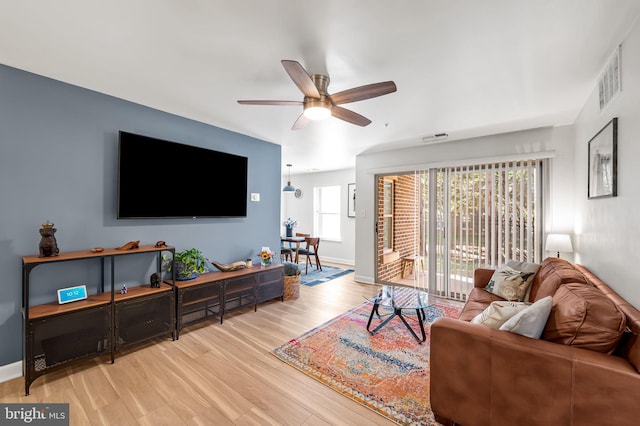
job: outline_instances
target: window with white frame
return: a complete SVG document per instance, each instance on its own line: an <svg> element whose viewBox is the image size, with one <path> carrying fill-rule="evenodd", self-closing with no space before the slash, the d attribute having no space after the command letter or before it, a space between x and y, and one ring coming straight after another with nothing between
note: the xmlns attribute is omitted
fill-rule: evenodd
<svg viewBox="0 0 640 426"><path fill-rule="evenodd" d="M341 187L337 184L336 186L314 187L314 234L321 238L329 240L341 240L340 216L341 204Z"/></svg>

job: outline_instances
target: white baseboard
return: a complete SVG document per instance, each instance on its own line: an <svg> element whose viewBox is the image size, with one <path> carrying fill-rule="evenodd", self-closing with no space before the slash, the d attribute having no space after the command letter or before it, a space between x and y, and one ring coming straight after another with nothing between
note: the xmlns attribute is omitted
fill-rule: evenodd
<svg viewBox="0 0 640 426"><path fill-rule="evenodd" d="M0 366L0 383L4 382L23 376L23 372L22 367L23 361L18 361L11 364Z"/></svg>
<svg viewBox="0 0 640 426"><path fill-rule="evenodd" d="M324 262L332 263L336 263L348 266L354 266L355 264L353 260L329 257L327 257L321 256L321 261Z"/></svg>
<svg viewBox="0 0 640 426"><path fill-rule="evenodd" d="M375 282L375 280L371 277L359 275L355 275L354 279L356 282L370 284L374 284Z"/></svg>

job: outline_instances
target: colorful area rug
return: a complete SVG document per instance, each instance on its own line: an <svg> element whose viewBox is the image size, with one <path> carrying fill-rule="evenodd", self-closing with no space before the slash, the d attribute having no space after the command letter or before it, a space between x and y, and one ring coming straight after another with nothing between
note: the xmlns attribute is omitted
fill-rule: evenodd
<svg viewBox="0 0 640 426"><path fill-rule="evenodd" d="M399 318L394 318L373 336L367 331L366 326L372 307L370 302L365 303L294 339L272 351L275 356L338 392L398 423L403 424L438 425L430 408L429 385L429 340L430 336L427 325L427 340L421 345L414 339ZM426 311L428 323L440 316L457 317L461 309L437 303ZM409 316L409 323L417 327L417 318ZM380 321L375 316L371 328Z"/></svg>
<svg viewBox="0 0 640 426"><path fill-rule="evenodd" d="M308 267L308 273L305 274L305 263L299 263L298 266L301 273L301 284L308 286L314 286L331 280L352 272L355 272L351 269L343 269L326 265L322 265L322 270L316 270L315 265Z"/></svg>

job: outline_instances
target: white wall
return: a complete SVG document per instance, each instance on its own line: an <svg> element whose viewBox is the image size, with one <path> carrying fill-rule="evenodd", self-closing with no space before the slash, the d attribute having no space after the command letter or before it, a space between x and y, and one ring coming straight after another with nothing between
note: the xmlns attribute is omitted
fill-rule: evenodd
<svg viewBox="0 0 640 426"><path fill-rule="evenodd" d="M356 280L363 282L374 282L375 272L375 174L391 173L418 170L436 166L470 164L504 158L523 159L551 155L549 176L551 190L546 201L549 206L544 213L545 232L570 232L573 207L573 152L574 130L571 126L541 128L465 140L445 142L438 144L391 151L358 155L356 159L356 180L358 191L358 202L356 230Z"/></svg>
<svg viewBox="0 0 640 426"><path fill-rule="evenodd" d="M640 263L640 192L638 188L640 180L640 23L636 25L621 45L621 75L622 91L604 110L600 111L595 83L593 92L586 102L576 121L575 156L575 210L574 221L576 253L576 261L584 265L610 285L633 306L640 307L640 282L636 268ZM587 200L587 169L588 141L614 117L618 117L618 197ZM616 46L611 46L611 53Z"/></svg>
<svg viewBox="0 0 640 426"><path fill-rule="evenodd" d="M293 232L303 232L313 234L313 199L314 187L341 185L341 231L342 237L341 241L321 240L318 252L321 260L349 265L353 265L355 260L355 219L347 216L347 184L355 182L355 168L329 172L298 174L291 174L291 181L293 186L301 190L303 194L301 198L296 198L293 193L282 193L281 224L288 216L298 221L298 225ZM286 185L287 176L285 176L281 186ZM284 225L280 232L285 233Z"/></svg>

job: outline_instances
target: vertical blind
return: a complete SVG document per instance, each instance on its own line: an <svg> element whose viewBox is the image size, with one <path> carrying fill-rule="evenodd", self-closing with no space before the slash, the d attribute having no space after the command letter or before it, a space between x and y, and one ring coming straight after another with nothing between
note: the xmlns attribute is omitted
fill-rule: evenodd
<svg viewBox="0 0 640 426"><path fill-rule="evenodd" d="M430 290L447 297L463 300L471 289L474 268L483 267L495 268L510 259L538 263L541 255L540 196L540 179L543 160L528 160L479 165L443 168L436 170L436 202L429 204L437 209L436 216L429 215L429 220L437 220L435 239L429 239L427 229L422 230L429 248L428 252L436 254L436 270L429 281L436 285ZM423 188L423 193L427 193L427 188Z"/></svg>

